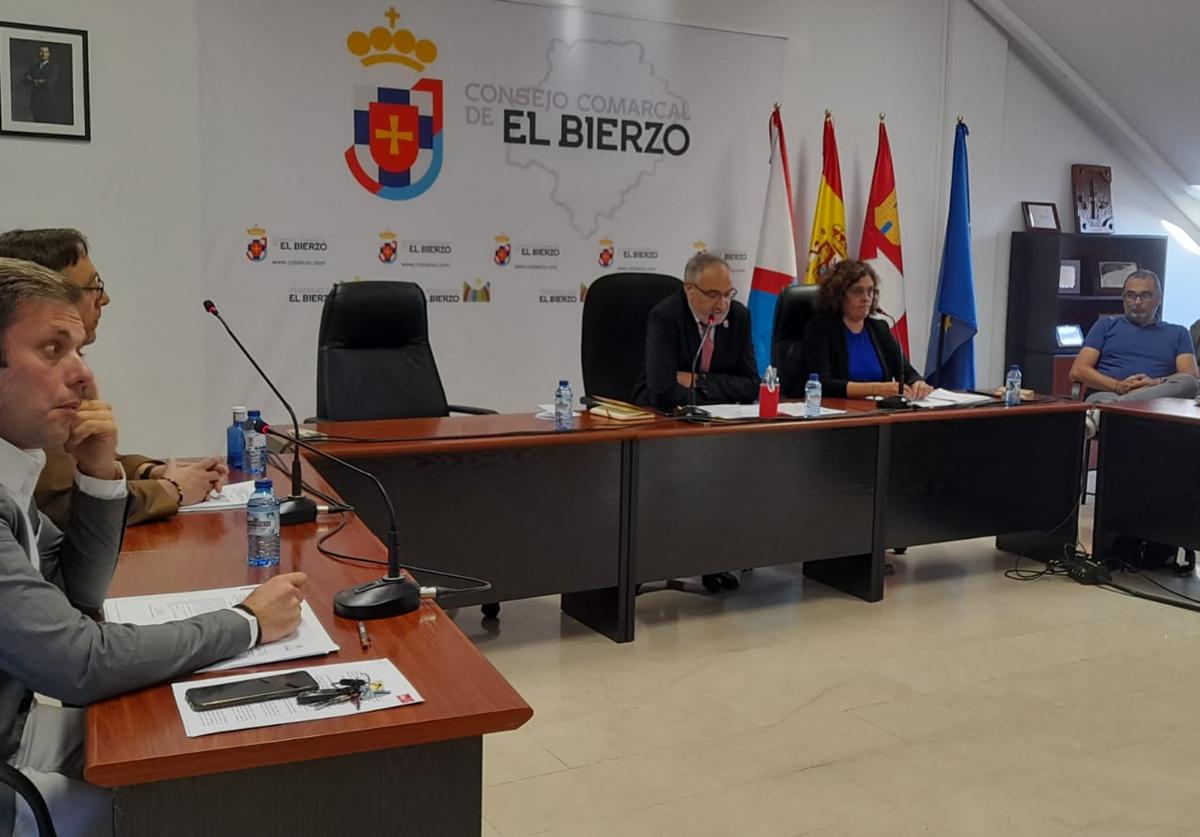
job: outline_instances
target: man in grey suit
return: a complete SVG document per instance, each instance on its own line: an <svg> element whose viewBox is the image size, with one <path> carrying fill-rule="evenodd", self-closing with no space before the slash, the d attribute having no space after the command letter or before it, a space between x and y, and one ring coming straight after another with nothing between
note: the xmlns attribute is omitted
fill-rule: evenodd
<svg viewBox="0 0 1200 837"><path fill-rule="evenodd" d="M79 351L86 334L77 308L82 291L58 274L27 261L0 258L0 758L29 777L45 797L60 834L108 835L113 827L110 793L82 781L83 708L53 707L34 700L34 691L77 706L174 678L293 632L299 623L303 573L282 574L259 586L240 606L158 626L99 623L91 618L105 598L123 536L127 494L125 476L116 458L117 427L109 404L83 397L95 382ZM70 511L62 531L36 509L31 496L44 460L43 448L65 445L78 464ZM36 834L29 808L5 785L0 786L0 833Z"/></svg>

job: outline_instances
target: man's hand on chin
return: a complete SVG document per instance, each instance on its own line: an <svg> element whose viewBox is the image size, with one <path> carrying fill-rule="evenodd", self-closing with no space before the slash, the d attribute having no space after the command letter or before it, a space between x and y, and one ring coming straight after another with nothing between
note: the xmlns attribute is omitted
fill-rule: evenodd
<svg viewBox="0 0 1200 837"><path fill-rule="evenodd" d="M90 399L84 400L73 422L65 448L75 459L81 472L94 478L107 480L120 479L122 472L116 460L116 452L118 431L111 405L104 401Z"/></svg>

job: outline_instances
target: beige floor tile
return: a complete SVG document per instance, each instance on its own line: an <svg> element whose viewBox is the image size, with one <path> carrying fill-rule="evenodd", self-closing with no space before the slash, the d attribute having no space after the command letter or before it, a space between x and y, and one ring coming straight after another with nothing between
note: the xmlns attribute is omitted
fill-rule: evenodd
<svg viewBox="0 0 1200 837"><path fill-rule="evenodd" d="M497 785L568 769L568 765L545 748L530 732L522 730L492 735L484 737L484 786Z"/></svg>
<svg viewBox="0 0 1200 837"><path fill-rule="evenodd" d="M715 729L733 733L758 728L752 717L729 713L723 705L702 697L660 702L614 710L607 713L537 727L529 733L547 750L571 768L639 753L668 748L697 739L710 737Z"/></svg>
<svg viewBox="0 0 1200 837"><path fill-rule="evenodd" d="M715 791L721 784L703 764L683 758L667 750L624 758L485 788L484 793L484 813L491 825L505 837L515 837L573 823L588 823L626 811L680 798Z"/></svg>
<svg viewBox="0 0 1200 837"><path fill-rule="evenodd" d="M1053 710L1055 705L1043 699L1027 695L998 693L989 688L993 680L967 687L959 687L929 694L915 693L890 701L851 710L851 714L910 743L939 737L962 728L975 728L997 722L1017 722L1022 718L1031 717Z"/></svg>

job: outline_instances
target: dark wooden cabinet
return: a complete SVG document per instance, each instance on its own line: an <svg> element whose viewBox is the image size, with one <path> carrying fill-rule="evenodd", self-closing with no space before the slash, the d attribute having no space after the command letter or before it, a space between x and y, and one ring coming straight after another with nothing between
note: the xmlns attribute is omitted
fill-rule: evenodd
<svg viewBox="0 0 1200 837"><path fill-rule="evenodd" d="M1138 267L1153 270L1165 283L1166 237L1121 235L1106 236L1065 233L1041 233L1013 232L1010 250L1005 369L1015 363L1021 367L1024 385L1039 392L1070 393L1069 366L1079 349L1058 347L1055 327L1062 325L1078 325L1085 335L1100 317L1124 313L1119 290L1100 289L1100 263L1105 262L1135 262ZM1060 267L1065 260L1079 262L1079 293L1066 292L1059 289Z"/></svg>

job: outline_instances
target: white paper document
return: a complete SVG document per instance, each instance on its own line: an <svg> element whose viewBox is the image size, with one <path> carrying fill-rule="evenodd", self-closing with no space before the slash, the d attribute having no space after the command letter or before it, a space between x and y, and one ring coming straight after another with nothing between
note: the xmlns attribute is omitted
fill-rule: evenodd
<svg viewBox="0 0 1200 837"><path fill-rule="evenodd" d="M955 392L943 389L937 388L922 400L913 402L914 406L921 408L928 408L958 406L965 406L989 402L995 400L990 396L969 392Z"/></svg>
<svg viewBox="0 0 1200 837"><path fill-rule="evenodd" d="M759 406L755 404L718 404L714 405L702 405L701 409L706 410L713 418L725 420L756 419L759 415ZM778 413L793 417L804 417L804 402L783 402L778 405ZM823 417L842 414L846 411L826 407L822 407L819 414Z"/></svg>
<svg viewBox="0 0 1200 837"><path fill-rule="evenodd" d="M555 420L555 409L553 404L537 404L538 411L534 417L542 420ZM577 417L583 414L578 410L573 410L573 415Z"/></svg>
<svg viewBox="0 0 1200 837"><path fill-rule="evenodd" d="M179 513L243 509L254 491L254 480L242 482L229 484L222 487L220 491L211 493L204 501L179 507Z"/></svg>
<svg viewBox="0 0 1200 837"><path fill-rule="evenodd" d="M251 586L109 599L103 604L105 621L142 625L160 624L230 607L244 600L256 587ZM257 646L236 656L207 667L200 671L218 671L328 654L339 649L315 615L308 602L301 603L302 617L297 631L287 637Z"/></svg>
<svg viewBox="0 0 1200 837"><path fill-rule="evenodd" d="M296 669L173 683L172 689L187 737L196 737L216 733L332 718L422 703L424 699L389 659L379 659ZM301 670L308 671L322 688L331 688L342 678L355 678L380 682L389 694L381 694L361 700L357 708L350 701L323 707L299 704L294 696L275 700L205 711L195 711L186 701L185 694L188 689L216 685Z"/></svg>

